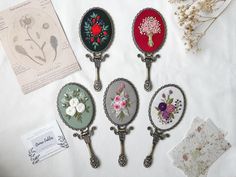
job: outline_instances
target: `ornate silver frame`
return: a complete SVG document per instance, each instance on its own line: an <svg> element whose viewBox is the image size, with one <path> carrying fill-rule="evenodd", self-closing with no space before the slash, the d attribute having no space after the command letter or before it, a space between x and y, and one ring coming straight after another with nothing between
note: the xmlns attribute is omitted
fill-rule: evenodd
<svg viewBox="0 0 236 177"><path fill-rule="evenodd" d="M85 56L90 59L91 62L94 62L96 70L96 78L94 82L94 89L97 91L101 91L102 87L102 85L100 77L100 70L101 62L104 62L109 56L109 54L104 54L107 49L112 45L115 35L115 30L114 23L111 16L107 11L102 8L98 7L94 7L89 9L85 12L80 20L79 27L79 33L80 39L82 43L82 44L88 51L92 53L92 55L90 54L86 54ZM111 23L112 33L112 35L109 44L102 50L98 52L95 52L89 49L84 43L82 39L81 31L80 31L82 23L83 20L85 16L89 11L90 11L94 9L98 9L104 11L108 17Z"/></svg>
<svg viewBox="0 0 236 177"><path fill-rule="evenodd" d="M133 21L132 28L132 34L133 40L135 44L135 45L138 49L138 50L142 52L144 54L138 54L137 57L142 59L141 60L141 61L146 63L147 73L147 79L145 81L144 85L144 89L147 91L151 91L153 86L152 85L150 70L151 70L151 64L157 60L157 59L161 57L159 54L154 54L157 52L162 48L166 40L167 32L167 28L166 23L164 18L160 12L153 8L145 8L141 10L140 10L136 16L135 17ZM141 12L145 10L150 10L155 10L161 17L163 21L163 23L165 27L165 34L163 43L153 52L149 53L142 50L138 45L135 39L134 34L134 24L136 20L136 19L140 14Z"/></svg>
<svg viewBox="0 0 236 177"><path fill-rule="evenodd" d="M125 152L125 139L126 135L127 135L135 128L132 126L128 127L128 123L129 124L134 120L137 115L139 108L139 96L136 87L128 80L123 78L119 78L114 80L108 85L104 94L103 103L106 116L111 123L117 126L117 128L113 126L109 128L112 132L113 130L115 135L119 135L120 142L121 148L121 152L119 156L118 161L119 165L122 167L126 166L128 162L127 156ZM109 89L112 84L117 81L122 81L122 80L130 84L134 91L136 96L137 96L137 108L133 117L130 121L125 124L121 125L117 124L114 122L113 122L108 113L106 106L106 96Z"/></svg>
<svg viewBox="0 0 236 177"><path fill-rule="evenodd" d="M170 134L166 133L165 132L169 131L174 128L180 123L183 118L183 117L185 114L187 103L186 97L184 92L178 85L172 84L167 84L158 89L154 94L151 99L149 105L148 116L149 114L149 119L151 123L154 128L154 131L153 128L150 126L146 129L150 131L150 136L154 137L153 138L152 146L151 151L146 157L143 163L146 168L149 168L152 164L153 160L153 156L155 148L157 144L160 140L164 140L166 138L170 137ZM176 124L175 124L171 127L167 129L161 129L156 126L153 121L151 115L151 106L157 94L164 88L168 87L170 86L175 87L179 89L181 92L183 96L184 100L184 105L183 112L180 118Z"/></svg>

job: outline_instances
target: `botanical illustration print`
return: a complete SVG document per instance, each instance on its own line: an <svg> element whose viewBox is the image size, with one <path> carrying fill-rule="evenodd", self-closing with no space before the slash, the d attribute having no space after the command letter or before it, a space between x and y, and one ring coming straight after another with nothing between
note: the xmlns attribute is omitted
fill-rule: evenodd
<svg viewBox="0 0 236 177"><path fill-rule="evenodd" d="M87 100L88 102L88 97L82 92L78 89L71 91L69 88L68 91L64 96L61 101L63 108L65 108L66 117L69 119L74 118L81 122L82 122L82 117L81 115L85 112L89 112L89 109L90 107L86 105Z"/></svg>
<svg viewBox="0 0 236 177"><path fill-rule="evenodd" d="M156 21L156 17L149 16L145 18L144 18L138 28L139 28L140 32L140 34L148 36L148 45L149 47L153 47L154 45L153 39L152 38L154 34L161 33L160 24L160 23L157 19Z"/></svg>
<svg viewBox="0 0 236 177"><path fill-rule="evenodd" d="M47 31L50 27L49 23L46 22L41 24L41 28L39 33L39 29L36 30L36 26L34 29L35 22L36 24L36 20L33 16L26 14L27 15L23 15L19 21L20 27L24 30L26 38L24 39L24 43L20 44L15 44L15 50L17 52L22 55L23 55L38 65L42 65L46 64L49 59L47 55L48 52L51 52L45 49L48 45L52 46L50 48L54 53L53 58L53 62L55 61L57 57L58 47L58 40L56 36L52 35L51 35L49 39L42 39L42 33L48 33ZM15 43L18 41L18 36L14 36L13 41ZM34 54L37 53L36 55Z"/></svg>
<svg viewBox="0 0 236 177"><path fill-rule="evenodd" d="M159 121L163 124L167 124L171 122L175 118L175 114L178 114L179 112L182 108L182 101L178 99L175 100L172 96L173 92L172 90L169 90L168 94L163 93L161 101L157 107L154 108L157 110L158 116Z"/></svg>
<svg viewBox="0 0 236 177"><path fill-rule="evenodd" d="M119 120L123 121L126 116L129 116L129 107L131 106L131 102L128 94L125 89L125 83L121 83L118 88L117 88L115 97L113 98L111 98L111 106L113 110L113 111L116 115L116 116Z"/></svg>
<svg viewBox="0 0 236 177"><path fill-rule="evenodd" d="M197 118L193 122L190 130L184 140L171 151L170 155L173 157L174 163L177 167L183 170L185 174L189 177L198 177L201 175L206 175L210 167L224 152L228 150L231 146L225 139L225 134L220 131L211 120L204 121Z"/></svg>
<svg viewBox="0 0 236 177"><path fill-rule="evenodd" d="M105 23L103 19L101 19L101 16L100 16L96 13L93 12L87 19L84 24L84 28L86 36L85 40L86 39L93 47L95 51L96 50L98 46L102 45L102 44L108 40L109 40L109 36L108 31L110 27L110 26Z"/></svg>

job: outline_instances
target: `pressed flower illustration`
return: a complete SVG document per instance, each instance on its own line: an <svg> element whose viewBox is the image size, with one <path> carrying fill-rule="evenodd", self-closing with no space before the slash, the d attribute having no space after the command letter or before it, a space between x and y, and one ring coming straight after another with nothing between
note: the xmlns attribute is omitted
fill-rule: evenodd
<svg viewBox="0 0 236 177"><path fill-rule="evenodd" d="M156 21L156 17L149 16L149 17L144 18L142 22L139 27L140 33L140 34L145 35L149 36L148 37L148 45L149 47L153 47L154 45L154 43L152 38L154 34L161 33L160 24L160 23L157 19Z"/></svg>
<svg viewBox="0 0 236 177"><path fill-rule="evenodd" d="M109 40L109 35L108 33L110 26L105 23L101 16L93 12L91 16L90 14L90 17L88 17L84 24L84 28L86 36L86 40L90 42L88 43L91 43L94 49L95 50L96 50L98 46L102 45L105 41Z"/></svg>
<svg viewBox="0 0 236 177"><path fill-rule="evenodd" d="M125 90L125 84L123 83L121 83L118 88L117 88L115 97L113 98L111 98L111 104L112 108L115 113L117 118L118 118L122 121L125 117L125 116L129 116L129 109L128 109L131 105L130 99L128 94Z"/></svg>
<svg viewBox="0 0 236 177"><path fill-rule="evenodd" d="M75 118L78 120L82 122L82 118L81 115L85 112L89 112L89 109L90 107L86 105L86 103L88 100L88 99L79 89L72 91L69 88L68 91L65 95L64 93L64 97L61 101L62 105L65 109L66 116L69 120L71 118Z"/></svg>
<svg viewBox="0 0 236 177"><path fill-rule="evenodd" d="M170 89L168 94L163 93L162 96L162 102L159 103L157 107L154 108L158 111L158 117L160 121L162 124L166 124L170 123L174 119L174 115L179 113L179 112L182 108L182 104L180 100L174 100L173 96L172 98L173 91L171 90Z"/></svg>
<svg viewBox="0 0 236 177"><path fill-rule="evenodd" d="M42 34L38 31L35 32L35 28L33 28L36 22L32 15L31 17L29 14L22 16L20 20L19 21L20 26L25 30L26 37L28 37L23 41L26 43L30 43L31 47L27 50L27 44L19 44L15 45L15 49L19 54L23 55L28 58L35 63L39 65L43 65L46 64L49 59L46 52L45 47L47 47L47 45L50 45L52 50L54 51L53 61L55 61L57 56L58 43L58 39L53 35L50 36L49 41L42 39ZM47 23L43 23L41 26L44 31L48 29L49 29L50 25ZM35 55L32 51L34 48L38 49L39 53ZM13 42L16 42L17 36L13 37Z"/></svg>

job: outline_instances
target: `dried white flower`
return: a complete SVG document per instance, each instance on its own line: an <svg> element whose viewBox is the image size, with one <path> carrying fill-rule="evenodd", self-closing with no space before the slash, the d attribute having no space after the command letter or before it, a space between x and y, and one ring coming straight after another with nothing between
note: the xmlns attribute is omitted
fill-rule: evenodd
<svg viewBox="0 0 236 177"><path fill-rule="evenodd" d="M202 38L215 21L226 9L231 1L232 0L169 0L170 3L173 3L178 4L177 10L175 13L178 19L178 23L179 25L183 30L183 40L185 41L185 45L187 50L198 51L199 49L199 43ZM229 2L227 6L223 6L226 1ZM218 15L214 16L213 15L217 12L219 12Z"/></svg>

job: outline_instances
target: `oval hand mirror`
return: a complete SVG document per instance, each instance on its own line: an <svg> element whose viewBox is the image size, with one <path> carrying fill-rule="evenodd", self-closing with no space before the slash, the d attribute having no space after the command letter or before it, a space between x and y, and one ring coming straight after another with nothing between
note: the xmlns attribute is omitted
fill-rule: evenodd
<svg viewBox="0 0 236 177"><path fill-rule="evenodd" d="M153 127L148 127L148 130L150 130L150 134L153 138L153 144L151 152L146 158L144 161L144 166L146 167L150 167L152 163L154 150L159 140L163 140L170 135L164 132L171 130L179 124L183 117L185 112L186 106L186 100L185 95L182 89L178 86L173 84L169 84L162 87L158 90L156 92L153 96L150 102L149 107L149 118L154 128L154 132L152 128Z"/></svg>
<svg viewBox="0 0 236 177"><path fill-rule="evenodd" d="M147 8L140 11L135 18L133 24L133 40L137 47L144 55L138 53L138 57L140 57L142 61L146 63L147 71L148 75L144 85L144 87L146 91L150 91L152 88L152 83L150 79L150 73L151 63L155 61L157 61L155 60L161 56L159 55L154 55L156 52L160 50L163 45L165 41L167 32L166 25L165 21L162 15L156 10L152 8Z"/></svg>
<svg viewBox="0 0 236 177"><path fill-rule="evenodd" d="M69 83L64 86L60 91L57 98L57 106L59 114L64 123L70 128L74 130L79 131L79 133L74 133L73 137L78 137L80 140L84 139L84 140L88 146L90 153L91 157L90 158L90 164L91 164L93 168L97 168L100 164L99 160L94 153L93 149L92 148L91 141L90 137L94 134L95 127L90 128L95 116L95 104L92 96L88 90L86 88L79 84L75 83Z"/></svg>
<svg viewBox="0 0 236 177"><path fill-rule="evenodd" d="M127 159L124 146L125 136L130 133L130 132L133 128L132 126L128 128L127 127L134 119L135 118L138 111L139 105L139 101L138 94L135 87L134 86L131 82L125 79L121 78L120 78L111 82L109 86L107 88L104 97L104 107L106 115L111 122L115 125L117 126L117 130L114 126L109 129L113 130L116 135L119 135L119 137L121 145L121 153L118 160L120 166L124 167L127 163Z"/></svg>
<svg viewBox="0 0 236 177"><path fill-rule="evenodd" d="M95 63L96 71L97 69L97 74L96 79L94 83L94 87L96 91L100 91L102 88L102 84L100 80L99 69L100 71L100 66L102 61L105 61L105 58L109 56L108 54L103 55L103 54L110 46L113 40L114 34L114 27L112 19L108 12L101 8L95 7L97 8L92 8L87 11L83 16L80 23L80 37L83 44L87 50L91 52L93 56L90 54L86 54L86 55L90 60L91 61Z"/></svg>

